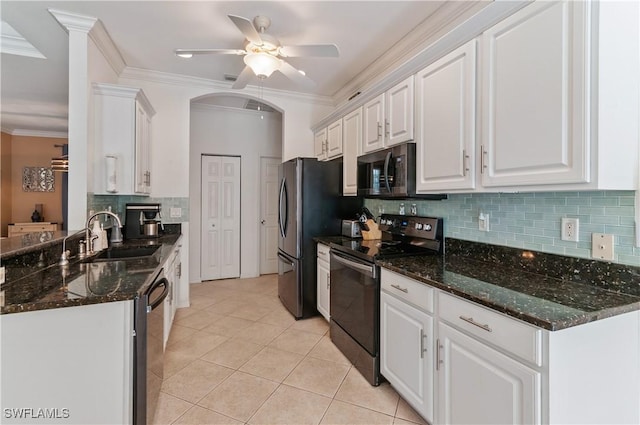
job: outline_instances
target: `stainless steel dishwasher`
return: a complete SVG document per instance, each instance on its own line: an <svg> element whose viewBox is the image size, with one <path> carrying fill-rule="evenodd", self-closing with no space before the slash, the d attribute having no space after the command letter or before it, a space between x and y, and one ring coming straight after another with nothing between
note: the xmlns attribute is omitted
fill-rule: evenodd
<svg viewBox="0 0 640 425"><path fill-rule="evenodd" d="M135 307L135 342L134 377L134 423L139 425L153 423L154 416L163 379L163 349L164 301L169 293L169 283L162 269L155 277L152 283L142 296L138 297Z"/></svg>

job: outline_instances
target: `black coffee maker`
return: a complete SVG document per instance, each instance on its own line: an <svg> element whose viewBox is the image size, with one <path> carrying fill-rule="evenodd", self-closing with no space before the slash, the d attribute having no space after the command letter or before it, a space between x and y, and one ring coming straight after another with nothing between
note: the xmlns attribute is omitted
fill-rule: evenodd
<svg viewBox="0 0 640 425"><path fill-rule="evenodd" d="M160 230L164 230L161 221L161 206L157 203L127 203L125 213L124 235L126 239L156 238L160 236Z"/></svg>

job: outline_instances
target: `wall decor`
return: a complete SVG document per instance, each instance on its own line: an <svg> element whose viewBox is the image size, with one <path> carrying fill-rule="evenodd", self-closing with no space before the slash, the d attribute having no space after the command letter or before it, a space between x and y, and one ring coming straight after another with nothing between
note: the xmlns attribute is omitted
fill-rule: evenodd
<svg viewBox="0 0 640 425"><path fill-rule="evenodd" d="M23 167L23 191L28 192L54 192L54 176L52 168L42 167Z"/></svg>

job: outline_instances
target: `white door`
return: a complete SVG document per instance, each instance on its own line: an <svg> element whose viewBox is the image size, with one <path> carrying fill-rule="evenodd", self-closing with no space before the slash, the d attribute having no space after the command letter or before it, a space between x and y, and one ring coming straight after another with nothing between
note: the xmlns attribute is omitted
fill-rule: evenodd
<svg viewBox="0 0 640 425"><path fill-rule="evenodd" d="M439 323L439 346L435 348L440 351L442 361L439 365L438 391L439 407L438 412L439 418L438 423L449 424L541 424L541 374L447 325Z"/></svg>
<svg viewBox="0 0 640 425"><path fill-rule="evenodd" d="M281 158L261 158L261 213L260 218L261 222L260 239L260 274L266 274L277 273L278 267L277 253L278 248L278 168L281 162Z"/></svg>
<svg viewBox="0 0 640 425"><path fill-rule="evenodd" d="M433 349L433 317L382 291L381 296L380 327L381 350L381 372L404 399L429 422L433 424L434 404Z"/></svg>
<svg viewBox="0 0 640 425"><path fill-rule="evenodd" d="M202 198L201 274L201 280L208 280L240 277L240 158L202 155Z"/></svg>
<svg viewBox="0 0 640 425"><path fill-rule="evenodd" d="M476 69L476 40L471 41L430 65L416 75L416 189L423 192L456 189L473 189L475 185L474 173L475 131L476 121L475 116L476 100L475 91Z"/></svg>

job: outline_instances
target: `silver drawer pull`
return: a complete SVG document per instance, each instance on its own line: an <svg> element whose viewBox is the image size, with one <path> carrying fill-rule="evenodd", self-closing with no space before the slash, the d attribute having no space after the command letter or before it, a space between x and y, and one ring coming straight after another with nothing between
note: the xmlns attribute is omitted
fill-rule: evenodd
<svg viewBox="0 0 640 425"><path fill-rule="evenodd" d="M403 288L398 285L391 284L393 285L390 286L405 293L408 293L408 289L407 288Z"/></svg>
<svg viewBox="0 0 640 425"><path fill-rule="evenodd" d="M477 322L471 317L459 316L460 319L480 328L486 331L491 332L492 332L492 330L488 324L481 324Z"/></svg>

